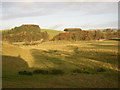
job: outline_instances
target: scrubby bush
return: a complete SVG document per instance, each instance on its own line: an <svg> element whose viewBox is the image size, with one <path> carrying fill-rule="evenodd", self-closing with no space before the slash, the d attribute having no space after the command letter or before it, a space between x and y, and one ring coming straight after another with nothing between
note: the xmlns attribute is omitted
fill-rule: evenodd
<svg viewBox="0 0 120 90"><path fill-rule="evenodd" d="M56 75L60 74L64 74L64 71L57 69L52 69L50 73Z"/></svg>
<svg viewBox="0 0 120 90"><path fill-rule="evenodd" d="M64 31L81 31L83 29L79 28L65 28Z"/></svg>
<svg viewBox="0 0 120 90"><path fill-rule="evenodd" d="M83 73L87 74L91 74L90 73L89 71L83 71Z"/></svg>
<svg viewBox="0 0 120 90"><path fill-rule="evenodd" d="M83 72L79 69L76 69L71 72L75 73L81 73Z"/></svg>
<svg viewBox="0 0 120 90"><path fill-rule="evenodd" d="M61 70L57 69L52 69L48 71L49 70L36 69L38 70L34 70L33 73L36 74L44 74L44 75L48 74L52 74L56 75L60 74L64 74L65 73Z"/></svg>
<svg viewBox="0 0 120 90"><path fill-rule="evenodd" d="M19 71L18 74L21 75L33 75L33 73L29 71Z"/></svg>
<svg viewBox="0 0 120 90"><path fill-rule="evenodd" d="M105 72L107 70L103 68L97 68L96 71L99 72Z"/></svg>
<svg viewBox="0 0 120 90"><path fill-rule="evenodd" d="M36 74L46 74L50 73L46 70L38 69L36 70L34 70L33 73Z"/></svg>
<svg viewBox="0 0 120 90"><path fill-rule="evenodd" d="M59 51L58 50L49 50L50 53L54 53Z"/></svg>
<svg viewBox="0 0 120 90"><path fill-rule="evenodd" d="M90 74L90 71L83 69L75 69L71 72L74 73L81 73Z"/></svg>
<svg viewBox="0 0 120 90"><path fill-rule="evenodd" d="M76 69L72 70L72 73L78 73L91 74L95 74L99 72L105 72L107 70L101 67L100 68L94 69L84 69L86 68L82 69Z"/></svg>

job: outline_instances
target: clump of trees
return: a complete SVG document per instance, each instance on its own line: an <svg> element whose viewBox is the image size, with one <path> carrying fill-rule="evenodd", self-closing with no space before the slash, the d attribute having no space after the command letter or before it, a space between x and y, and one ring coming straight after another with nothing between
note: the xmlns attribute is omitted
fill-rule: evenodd
<svg viewBox="0 0 120 90"><path fill-rule="evenodd" d="M83 29L79 28L65 28L64 31L81 31Z"/></svg>
<svg viewBox="0 0 120 90"><path fill-rule="evenodd" d="M65 32L66 33L61 33L55 36L54 36L52 40L54 41L55 40L62 40L77 41L83 41L96 40L105 39L109 39L118 37L118 31L116 31L109 29L111 30L106 29L105 31L96 30L90 31L83 30L77 31L71 31L73 32L69 31Z"/></svg>
<svg viewBox="0 0 120 90"><path fill-rule="evenodd" d="M120 32L118 31L120 30L115 30L108 28L109 29L105 29L103 32L105 33L106 39L118 38Z"/></svg>
<svg viewBox="0 0 120 90"><path fill-rule="evenodd" d="M49 39L49 36L47 32L41 32L41 30L39 26L37 25L21 25L23 26L13 28L13 29L5 31L2 31L2 38L4 41L13 42L27 42L38 41L42 39L45 41Z"/></svg>

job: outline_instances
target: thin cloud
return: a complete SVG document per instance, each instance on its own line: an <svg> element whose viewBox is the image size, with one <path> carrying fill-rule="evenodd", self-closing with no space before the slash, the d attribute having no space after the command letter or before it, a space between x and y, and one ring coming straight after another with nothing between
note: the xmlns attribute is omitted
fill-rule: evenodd
<svg viewBox="0 0 120 90"><path fill-rule="evenodd" d="M114 6L118 4L116 3L89 3L91 2L85 3L75 3L71 2L65 3L67 2L63 3L58 3L46 2L48 3L41 2L37 3L27 2L11 3L10 1L10 3L4 2L2 6L3 6L3 13L2 11L3 15L2 20L11 19L23 17L29 17L38 16L49 15L59 13L59 12L64 13L70 12L70 11L74 13L75 12L77 11L82 13L79 15L91 15L100 14L111 13L115 13L117 9L118 8Z"/></svg>
<svg viewBox="0 0 120 90"><path fill-rule="evenodd" d="M2 5L2 19L4 23L5 27L18 25L24 23L36 23L46 27L46 26L51 28L52 29L60 29L60 30L67 27L76 27L78 25L79 28L80 27L85 28L85 25L89 26L88 28L92 26L98 27L97 24L100 25L98 24L104 25L100 27L107 26L103 23L107 22L109 25L109 26L116 26L114 25L115 21L112 25L111 23L109 24L109 22L113 21L117 19L118 11L118 7L116 2L107 2L103 3L91 2L54 2L4 2ZM12 23L12 24L10 23L11 21ZM87 24L90 23L90 25ZM77 24L82 24L80 25Z"/></svg>
<svg viewBox="0 0 120 90"><path fill-rule="evenodd" d="M79 11L83 13L82 15L86 15L84 14L89 15L87 14L91 15L90 14L96 15L94 14L103 14L108 13L106 14L112 13L116 13L118 9L118 3L116 2L98 2L100 3L96 2L83 2L77 3L73 2L75 3L67 3L71 5L68 9L67 7L67 10L74 11Z"/></svg>
<svg viewBox="0 0 120 90"><path fill-rule="evenodd" d="M120 0L2 0L2 2L118 2Z"/></svg>
<svg viewBox="0 0 120 90"><path fill-rule="evenodd" d="M10 3L4 2L2 6L3 6L3 10L2 14L3 12L3 17L1 18L6 19L12 19L22 17L38 16L48 15L56 13L62 10L64 10L62 9L66 7L65 6L64 4L66 3L60 4L62 3L58 4L60 3L42 3L44 2L37 3L25 2L27 3L23 2L15 3Z"/></svg>

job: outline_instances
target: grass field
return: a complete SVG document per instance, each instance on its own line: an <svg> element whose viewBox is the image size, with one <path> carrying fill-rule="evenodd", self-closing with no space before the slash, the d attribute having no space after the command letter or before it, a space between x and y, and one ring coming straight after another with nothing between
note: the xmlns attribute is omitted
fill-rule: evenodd
<svg viewBox="0 0 120 90"><path fill-rule="evenodd" d="M105 41L81 41L77 42L63 41L53 41L45 42L41 44L32 46L26 46L22 45L18 46L12 45L5 43L3 43L2 51L3 57L3 87L6 88L14 88L12 87L19 88L114 88L118 87L118 57L117 59L118 51L118 42L116 41L109 40ZM37 69L41 70L46 70L48 71L52 69L56 69L60 70L64 72L64 74L60 75L48 74L42 75L44 74L34 74L30 76L26 75L19 75L18 72L22 70L26 70L32 72Z"/></svg>
<svg viewBox="0 0 120 90"><path fill-rule="evenodd" d="M58 34L63 32L65 31L60 31L49 29L41 29L42 32L47 31L47 32L50 36L50 40L51 39Z"/></svg>

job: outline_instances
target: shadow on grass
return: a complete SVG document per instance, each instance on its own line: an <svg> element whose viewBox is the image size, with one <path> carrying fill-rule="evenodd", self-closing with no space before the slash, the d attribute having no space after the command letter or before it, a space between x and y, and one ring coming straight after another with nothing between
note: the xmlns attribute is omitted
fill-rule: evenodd
<svg viewBox="0 0 120 90"><path fill-rule="evenodd" d="M28 63L24 60L18 56L18 57L11 56L7 56L3 55L2 58L2 74L5 75L3 74L7 73L11 74L13 72L17 73L19 71L24 70L28 70L29 68Z"/></svg>
<svg viewBox="0 0 120 90"><path fill-rule="evenodd" d="M115 64L113 65L118 65L118 57L117 53L106 52L100 51L98 50L100 49L96 49L92 51L87 48L81 49L83 48L79 48L75 46L73 49L74 52L73 53L70 57L69 55L68 58L83 58L92 59L97 61L101 61L106 63Z"/></svg>
<svg viewBox="0 0 120 90"><path fill-rule="evenodd" d="M42 51L43 50L33 49L30 51L32 52L32 56L33 56L36 63L37 64L45 65L43 66L46 68L50 68L52 67L48 64L55 65L63 65L66 63L63 61L61 61L61 57L57 56L54 55L59 55L62 53L60 51L56 50Z"/></svg>
<svg viewBox="0 0 120 90"><path fill-rule="evenodd" d="M118 45L103 45L93 44L89 44L96 47L105 48L103 49L107 48L105 49L110 48L118 48Z"/></svg>
<svg viewBox="0 0 120 90"><path fill-rule="evenodd" d="M76 68L82 69L82 67L86 69L86 70L88 70L88 74L90 70L90 72L91 72L95 72L93 71L98 72L95 70L91 67L91 68L87 66L80 64L79 65L79 61L77 65L77 61L73 59L82 58L83 58L83 57L87 59L94 59L94 60L103 62L115 64L116 62L114 56L111 56L111 54L99 52L98 53L94 52L87 51L83 52L79 50L79 47L73 47L72 50L73 48L73 53L67 57L65 56L60 55L62 54L65 53L64 54L68 52L63 52L58 50L53 50L43 51L45 50L32 49L31 52L34 58L36 63L40 65L41 65L41 64L45 66L45 68L49 69L51 68L58 69L62 68L60 69L64 71L67 69L71 72L71 70L72 70ZM53 67L51 67L50 68L49 63L52 63L53 65ZM113 57L110 61L110 56ZM94 55L90 55L93 53L95 53ZM102 73L102 69L100 69L101 71ZM87 71L86 71L85 73L87 73ZM102 54L102 58L101 56ZM106 69L105 71L107 71ZM98 67L99 69L99 66Z"/></svg>

